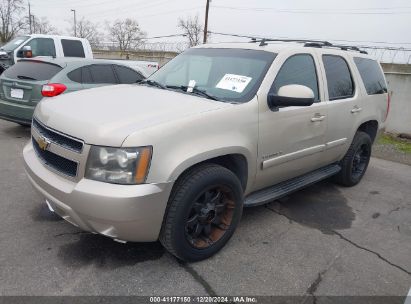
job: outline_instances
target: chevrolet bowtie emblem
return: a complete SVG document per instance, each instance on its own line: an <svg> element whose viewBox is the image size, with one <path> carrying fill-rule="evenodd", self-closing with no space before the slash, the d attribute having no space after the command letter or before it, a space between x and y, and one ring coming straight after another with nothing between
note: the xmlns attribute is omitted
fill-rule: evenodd
<svg viewBox="0 0 411 304"><path fill-rule="evenodd" d="M50 144L50 141L46 138L44 136L40 136L37 140L38 145L41 150L46 151Z"/></svg>

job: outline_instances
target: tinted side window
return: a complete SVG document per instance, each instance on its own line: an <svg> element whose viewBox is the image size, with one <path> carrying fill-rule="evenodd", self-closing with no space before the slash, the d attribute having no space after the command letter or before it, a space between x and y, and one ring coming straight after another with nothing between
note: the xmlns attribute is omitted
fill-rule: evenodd
<svg viewBox="0 0 411 304"><path fill-rule="evenodd" d="M371 59L355 57L354 60L362 79L366 89L368 95L387 93L387 87L385 79L383 74L379 65L376 61Z"/></svg>
<svg viewBox="0 0 411 304"><path fill-rule="evenodd" d="M48 56L55 57L56 53L54 44L54 40L50 38L35 38L30 41L26 44L23 46L30 46L32 50L33 57L40 56Z"/></svg>
<svg viewBox="0 0 411 304"><path fill-rule="evenodd" d="M140 80L143 80L144 78L141 74L127 67L126 67L115 65L114 68L115 66L116 73L120 83L125 84L130 84L135 83Z"/></svg>
<svg viewBox="0 0 411 304"><path fill-rule="evenodd" d="M327 80L328 85L329 99L332 100L347 98L354 96L354 85L351 73L347 63L342 57L333 55L323 55L323 61L325 69Z"/></svg>
<svg viewBox="0 0 411 304"><path fill-rule="evenodd" d="M287 85L295 84L307 86L313 90L315 98L315 101L319 101L318 84L317 75L316 70L315 63L311 55L305 54L301 54L292 56L286 60L278 73L270 91L276 94L281 87Z"/></svg>
<svg viewBox="0 0 411 304"><path fill-rule="evenodd" d="M91 73L89 67L82 67L81 69L82 79L82 83L93 83L93 78L92 80Z"/></svg>
<svg viewBox="0 0 411 304"><path fill-rule="evenodd" d="M27 78L25 79L40 80L49 80L59 72L63 69L59 66L54 64L36 61L20 61L15 64L6 70L3 74L5 77L13 79L22 79Z"/></svg>
<svg viewBox="0 0 411 304"><path fill-rule="evenodd" d="M67 74L67 77L71 80L78 83L81 83L82 81L81 69L79 68L75 70L74 70Z"/></svg>
<svg viewBox="0 0 411 304"><path fill-rule="evenodd" d="M80 57L84 58L85 56L84 50L83 47L82 42L78 40L74 40L62 39L61 41L63 49L64 55L66 57Z"/></svg>
<svg viewBox="0 0 411 304"><path fill-rule="evenodd" d="M113 69L111 65L92 65L89 67L90 69L93 80L93 83L108 84L116 84L117 82Z"/></svg>

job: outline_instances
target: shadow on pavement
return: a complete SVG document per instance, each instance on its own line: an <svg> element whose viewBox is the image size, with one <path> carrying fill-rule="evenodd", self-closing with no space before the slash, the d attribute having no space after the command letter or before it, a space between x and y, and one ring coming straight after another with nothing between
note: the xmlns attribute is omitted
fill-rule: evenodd
<svg viewBox="0 0 411 304"><path fill-rule="evenodd" d="M348 204L347 200L335 185L329 182L322 182L297 192L287 197L281 199L276 202L270 204L269 208L285 216L294 221L306 226L317 229L326 234L334 234L335 230L347 229L351 227L352 223L355 219L355 214L352 209Z"/></svg>
<svg viewBox="0 0 411 304"><path fill-rule="evenodd" d="M160 259L163 255L165 250L159 242L147 243L133 243L121 244L116 242L109 238L102 236L86 233L88 234L80 234L79 240L75 242L63 245L59 248L58 256L62 261L65 264L70 267L81 267L93 264L98 267L111 269L123 266L132 266L139 263L147 261Z"/></svg>
<svg viewBox="0 0 411 304"><path fill-rule="evenodd" d="M9 137L17 138L21 138L28 139L30 138L31 131L30 126L23 126L16 124L11 124L2 128L2 133L3 133Z"/></svg>
<svg viewBox="0 0 411 304"><path fill-rule="evenodd" d="M31 218L35 221L38 222L48 221L49 222L59 221L63 221L63 218L62 218L53 212L50 211L47 206L46 203L41 203L43 204L38 204L30 213Z"/></svg>
<svg viewBox="0 0 411 304"><path fill-rule="evenodd" d="M326 234L334 234L335 230L347 229L351 227L352 223L355 219L355 215L352 209L347 203L346 199L335 185L329 182L323 182L295 193L278 201L268 204L266 207L277 213L281 214L294 221L306 226L317 229ZM92 264L102 268L115 268L123 266L131 266L146 261L159 259L164 255L165 250L159 242L149 243L131 243L123 244L117 243L109 238L84 232L78 232L79 239L77 241L62 245L59 250L58 256L64 264L70 267L82 267ZM40 212L34 217L38 220L53 220ZM251 212L253 208L246 208L244 216Z"/></svg>

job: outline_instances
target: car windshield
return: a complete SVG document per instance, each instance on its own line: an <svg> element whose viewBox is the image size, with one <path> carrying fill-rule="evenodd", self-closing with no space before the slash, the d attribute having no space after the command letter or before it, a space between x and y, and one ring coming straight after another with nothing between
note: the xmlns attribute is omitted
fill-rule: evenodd
<svg viewBox="0 0 411 304"><path fill-rule="evenodd" d="M222 101L235 102L246 102L252 99L255 95L267 71L275 58L276 54L269 52L257 50L235 49L194 48L186 51L172 60L150 77L146 83L151 84L156 84L157 87L178 90L208 98Z"/></svg>
<svg viewBox="0 0 411 304"><path fill-rule="evenodd" d="M6 43L3 47L2 45L1 50L7 51L7 52L15 50L16 48L26 41L29 37L27 36L19 36Z"/></svg>

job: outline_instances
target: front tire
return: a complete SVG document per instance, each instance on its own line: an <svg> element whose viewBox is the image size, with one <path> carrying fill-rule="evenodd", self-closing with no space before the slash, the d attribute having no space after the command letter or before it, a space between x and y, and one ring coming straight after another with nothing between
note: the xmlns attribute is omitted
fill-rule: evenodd
<svg viewBox="0 0 411 304"><path fill-rule="evenodd" d="M355 185L359 183L364 175L366 171L371 157L372 141L370 137L367 133L361 131L357 131L351 144L351 145L346 154L340 163L342 170L334 177L334 181L343 186L350 187Z"/></svg>
<svg viewBox="0 0 411 304"><path fill-rule="evenodd" d="M170 197L168 209L160 235L160 241L167 250L181 260L190 262L202 260L210 257L219 251L229 240L233 234L241 218L243 205L243 192L241 184L237 177L229 169L213 164L205 164L193 168L182 176L177 183Z"/></svg>

